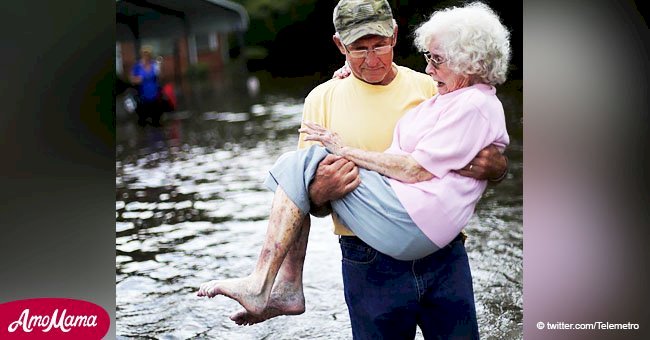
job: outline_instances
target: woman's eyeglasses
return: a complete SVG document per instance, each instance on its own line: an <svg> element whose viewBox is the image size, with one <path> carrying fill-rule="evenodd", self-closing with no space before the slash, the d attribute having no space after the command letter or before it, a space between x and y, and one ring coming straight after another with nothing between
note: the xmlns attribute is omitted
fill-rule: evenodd
<svg viewBox="0 0 650 340"><path fill-rule="evenodd" d="M445 63L447 60L443 57L439 55L433 55L429 52L428 52L423 53L423 54L427 64L430 64L436 68L443 63Z"/></svg>

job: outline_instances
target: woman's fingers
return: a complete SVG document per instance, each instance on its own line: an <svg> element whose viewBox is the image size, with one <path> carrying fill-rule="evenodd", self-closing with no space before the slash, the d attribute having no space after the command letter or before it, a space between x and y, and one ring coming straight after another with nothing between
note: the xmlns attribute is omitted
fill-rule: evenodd
<svg viewBox="0 0 650 340"><path fill-rule="evenodd" d="M315 123L308 121L304 121L302 127L298 131L305 134L304 141L313 141L320 142L324 146L328 148L335 146L338 147L340 143L338 134L330 132L330 131Z"/></svg>
<svg viewBox="0 0 650 340"><path fill-rule="evenodd" d="M317 134L306 134L305 138L303 139L306 141L315 141L320 142L326 146L332 143L332 140L326 136L321 135Z"/></svg>
<svg viewBox="0 0 650 340"><path fill-rule="evenodd" d="M327 130L326 129L319 125L315 123L309 121L305 121L304 124L308 127L318 132L322 132Z"/></svg>
<svg viewBox="0 0 650 340"><path fill-rule="evenodd" d="M299 132L303 133L308 136L313 137L324 137L324 135L323 134L311 129L299 129Z"/></svg>
<svg viewBox="0 0 650 340"><path fill-rule="evenodd" d="M304 129L308 131L313 134L314 133L317 131L315 127L310 123L309 122L305 122L304 125Z"/></svg>
<svg viewBox="0 0 650 340"><path fill-rule="evenodd" d="M310 135L319 135L319 133L315 130L313 128L307 127L303 127L298 130L300 133L304 133Z"/></svg>
<svg viewBox="0 0 650 340"><path fill-rule="evenodd" d="M313 136L325 137L330 135L328 130L315 123L309 122L310 121L307 121L303 122L303 127L299 128L298 132L304 133L308 135Z"/></svg>

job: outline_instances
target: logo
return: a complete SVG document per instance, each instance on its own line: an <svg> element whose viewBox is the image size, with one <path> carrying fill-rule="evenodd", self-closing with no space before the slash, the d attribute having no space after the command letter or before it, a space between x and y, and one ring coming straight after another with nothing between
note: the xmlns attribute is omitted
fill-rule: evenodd
<svg viewBox="0 0 650 340"><path fill-rule="evenodd" d="M81 300L61 298L38 298L15 301L0 304L0 339L40 339L46 337L50 339L102 339L109 329L110 321L108 313L101 307L93 303Z"/></svg>

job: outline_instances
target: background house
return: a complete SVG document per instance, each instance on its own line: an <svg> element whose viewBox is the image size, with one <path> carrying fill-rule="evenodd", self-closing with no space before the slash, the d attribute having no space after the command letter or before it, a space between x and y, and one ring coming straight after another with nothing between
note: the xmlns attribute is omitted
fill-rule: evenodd
<svg viewBox="0 0 650 340"><path fill-rule="evenodd" d="M140 47L145 44L153 46L155 55L163 57L164 63L161 76L163 80L178 79L187 73L192 66L200 64L211 72L220 70L229 61L232 48L238 50L243 44L243 34L247 30L249 21L247 12L241 5L225 0L116 0L116 73L124 79L137 60Z"/></svg>

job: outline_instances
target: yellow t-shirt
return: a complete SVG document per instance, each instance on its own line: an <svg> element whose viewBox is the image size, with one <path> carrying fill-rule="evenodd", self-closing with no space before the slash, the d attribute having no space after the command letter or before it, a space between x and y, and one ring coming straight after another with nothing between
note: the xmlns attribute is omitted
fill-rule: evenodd
<svg viewBox="0 0 650 340"><path fill-rule="evenodd" d="M317 123L338 133L346 145L366 150L381 152L387 149L391 145L395 124L409 110L438 92L430 76L417 72L405 67L395 65L398 69L398 73L391 83L385 86L368 84L358 79L352 75L342 80L332 79L314 88L305 99L302 119ZM335 235L352 235L354 234L333 216ZM304 148L314 143L302 141L305 136L301 133L298 148Z"/></svg>

